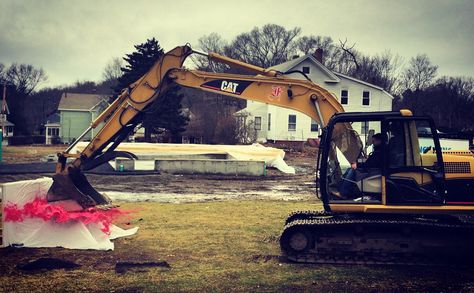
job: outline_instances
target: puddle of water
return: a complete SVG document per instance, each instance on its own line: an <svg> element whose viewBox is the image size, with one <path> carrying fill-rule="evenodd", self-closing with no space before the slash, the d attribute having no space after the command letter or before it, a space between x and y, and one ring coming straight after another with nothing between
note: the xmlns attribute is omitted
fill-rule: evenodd
<svg viewBox="0 0 474 293"><path fill-rule="evenodd" d="M110 197L113 201L136 202L148 201L164 203L180 203L203 202L211 201L234 200L253 200L257 199L292 201L308 199L308 197L302 194L294 195L290 194L287 192L277 192L279 191L265 192L225 192L218 194L206 194L200 193L192 194L170 193L136 193L112 191L104 191L103 193Z"/></svg>

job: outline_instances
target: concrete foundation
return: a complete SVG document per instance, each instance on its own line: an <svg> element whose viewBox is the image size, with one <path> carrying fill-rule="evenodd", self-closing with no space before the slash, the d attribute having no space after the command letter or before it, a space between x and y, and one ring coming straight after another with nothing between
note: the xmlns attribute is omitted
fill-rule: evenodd
<svg viewBox="0 0 474 293"><path fill-rule="evenodd" d="M176 174L210 174L233 175L260 176L264 176L266 173L266 166L264 161L244 160L211 159L206 158L200 159L191 159L173 158L168 158L149 160L141 160L137 161L128 159L115 159L115 167L116 171L132 171L140 169L140 162L146 162L148 166L149 164L154 162L154 170L167 173ZM138 167L135 166L137 162Z"/></svg>
<svg viewBox="0 0 474 293"><path fill-rule="evenodd" d="M266 173L266 169L265 162L261 161L241 160L206 159L161 159L159 160L155 160L155 170L162 172L176 174L210 174L233 175L260 176L264 176Z"/></svg>

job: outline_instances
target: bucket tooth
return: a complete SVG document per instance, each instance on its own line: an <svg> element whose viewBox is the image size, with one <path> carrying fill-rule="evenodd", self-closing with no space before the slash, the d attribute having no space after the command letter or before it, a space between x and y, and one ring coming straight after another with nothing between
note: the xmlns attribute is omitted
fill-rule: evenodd
<svg viewBox="0 0 474 293"><path fill-rule="evenodd" d="M110 205L111 201L108 197L97 192L90 184L82 172L78 171L66 172L53 175L53 183L47 194L47 198L48 202L52 202L66 200L75 200L79 205L85 209L99 205Z"/></svg>

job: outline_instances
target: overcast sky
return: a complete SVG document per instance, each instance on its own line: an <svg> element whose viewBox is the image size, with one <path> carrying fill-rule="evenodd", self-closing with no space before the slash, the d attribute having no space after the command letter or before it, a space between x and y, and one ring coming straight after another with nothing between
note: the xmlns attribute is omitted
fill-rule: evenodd
<svg viewBox="0 0 474 293"><path fill-rule="evenodd" d="M376 54L388 49L408 59L419 53L426 53L439 68L440 75L463 75L474 76L474 1L440 1L436 0L416 1L354 1L314 1L273 1L243 0L193 1L182 0L168 1L126 1L84 0L80 1L18 0L0 0L0 63L9 64L13 62L28 63L44 69L49 77L48 86L71 83L77 80L100 80L104 66L111 59L133 51L133 45L144 42L147 38L156 37L165 50L187 43L196 44L199 37L215 31L228 40L240 33L268 23L275 23L290 28L297 26L302 28L302 35L327 35L336 40L346 38L362 52Z"/></svg>

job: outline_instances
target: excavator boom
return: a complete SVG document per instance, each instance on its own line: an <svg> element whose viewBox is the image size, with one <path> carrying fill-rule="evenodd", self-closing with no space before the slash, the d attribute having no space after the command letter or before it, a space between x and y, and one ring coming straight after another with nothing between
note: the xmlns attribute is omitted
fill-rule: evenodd
<svg viewBox="0 0 474 293"><path fill-rule="evenodd" d="M127 138L136 125L141 122L143 115L152 104L165 96L167 90L174 84L226 95L238 98L257 101L299 111L309 116L321 125L325 125L335 113L344 112L342 107L334 96L325 89L308 80L303 80L286 77L283 73L273 70L266 69L213 53L205 54L211 60L256 74L255 75L215 73L184 69L183 64L187 57L193 53L204 54L193 51L189 46L177 47L161 56L146 74L121 92L116 100L93 121L90 126L65 152L58 155L59 157L53 184L48 193L48 201L74 200L84 208L110 204L110 199L96 191L88 182L82 171L92 169L119 156L135 159L133 154L114 151L120 142ZM80 154L69 153L74 149L74 145L88 132L102 123L105 123ZM67 158L75 158L71 163L67 164Z"/></svg>

